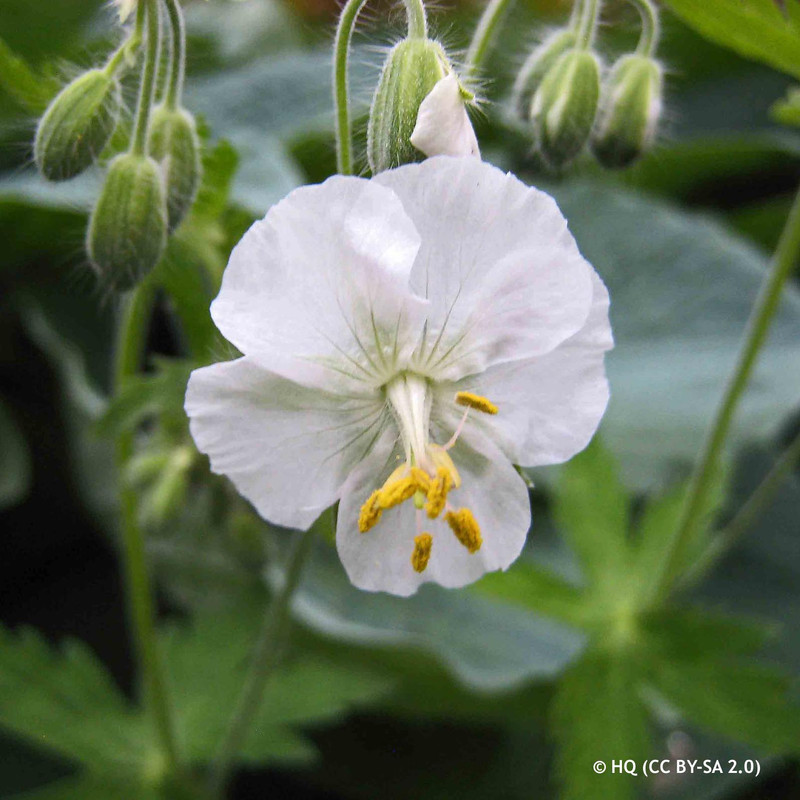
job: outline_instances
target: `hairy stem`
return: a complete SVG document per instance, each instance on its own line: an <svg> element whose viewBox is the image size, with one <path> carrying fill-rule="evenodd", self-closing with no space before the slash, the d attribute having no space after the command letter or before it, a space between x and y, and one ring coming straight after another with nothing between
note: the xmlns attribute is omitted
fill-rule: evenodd
<svg viewBox="0 0 800 800"><path fill-rule="evenodd" d="M639 12L641 17L642 28L636 51L638 55L650 57L653 56L658 45L660 34L660 23L657 9L651 0L631 0Z"/></svg>
<svg viewBox="0 0 800 800"><path fill-rule="evenodd" d="M490 0L479 21L468 49L466 59L466 77L475 78L480 74L494 38L499 26L511 4L511 0Z"/></svg>
<svg viewBox="0 0 800 800"><path fill-rule="evenodd" d="M252 653L249 671L227 731L218 749L210 780L211 793L214 798L221 798L240 750L259 712L265 688L280 659L282 645L288 628L290 600L297 586L317 528L313 525L308 531L296 533L288 560L282 584L274 596L266 614Z"/></svg>
<svg viewBox="0 0 800 800"><path fill-rule="evenodd" d="M581 16L578 27L578 46L586 50L592 46L602 5L602 0L584 0L584 5L582 9Z"/></svg>
<svg viewBox="0 0 800 800"><path fill-rule="evenodd" d="M165 0L172 36L170 69L165 100L167 107L171 110L176 110L181 103L185 72L186 44L185 22L179 0Z"/></svg>
<svg viewBox="0 0 800 800"><path fill-rule="evenodd" d="M750 379L758 354L766 339L773 318L778 308L782 290L800 255L800 190L798 190L772 261L752 310L737 360L691 478L685 503L661 570L653 582L658 593L666 593L674 581L687 547L694 539L705 505L706 497L712 486L714 474L720 460L736 409Z"/></svg>
<svg viewBox="0 0 800 800"><path fill-rule="evenodd" d="M154 598L146 562L144 537L138 522L136 495L126 484L123 475L125 467L133 453L134 435L130 430L119 435L116 446L116 457L120 480L120 497L125 583L136 655L144 684L146 702L155 725L157 737L171 771L176 772L179 766L179 755L171 706L169 702L161 657L156 636ZM138 372L142 360L154 297L154 289L148 281L133 292L126 309L121 326L115 359L115 377L117 393L123 388L126 381Z"/></svg>
<svg viewBox="0 0 800 800"><path fill-rule="evenodd" d="M147 137L151 108L153 103L160 48L160 25L158 0L142 0L140 7L144 6L146 17L147 27L145 60L140 84L134 130L131 146L131 152L137 155L145 155L147 151Z"/></svg>

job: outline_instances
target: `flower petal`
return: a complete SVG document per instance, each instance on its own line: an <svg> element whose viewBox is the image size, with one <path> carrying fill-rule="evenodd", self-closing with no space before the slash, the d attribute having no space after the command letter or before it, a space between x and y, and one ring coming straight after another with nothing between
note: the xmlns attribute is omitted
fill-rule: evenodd
<svg viewBox="0 0 800 800"><path fill-rule="evenodd" d="M223 278L221 291L212 305L212 315L221 333L245 354L256 358L268 369L305 385L352 390L355 384L366 382L372 386L382 384L394 360L404 360L417 340L426 304L409 291L408 278L421 239L397 197L389 190L365 179L337 176L320 185L298 188L271 209L263 220L254 224L235 248Z"/></svg>
<svg viewBox="0 0 800 800"><path fill-rule="evenodd" d="M253 504L260 515L272 522L286 527L307 528L322 511L338 499L348 474L370 449L383 429L386 413L383 399L379 394L345 397L303 387L265 370L249 357L194 370L189 380L186 401L192 435L199 449L210 457L212 470L230 478L239 492Z"/></svg>
<svg viewBox="0 0 800 800"><path fill-rule="evenodd" d="M451 158L442 156L378 174L373 180L391 188L398 195L423 240L411 276L411 289L430 300L423 352L416 369L438 380L455 380L505 361L542 355L578 331L586 320L592 300L592 268L582 257L552 197L489 165L473 158Z"/></svg>
<svg viewBox="0 0 800 800"><path fill-rule="evenodd" d="M609 389L604 366L604 353L614 345L608 316L609 295L601 279L593 273L594 295L592 309L583 328L552 351L538 358L506 363L489 369L486 373L468 378L452 387L452 391L472 391L489 398L498 406L498 414L490 418L474 415L472 422L492 428L504 451L515 463L526 466L537 466L564 462L587 446L598 427L609 400Z"/></svg>
<svg viewBox="0 0 800 800"><path fill-rule="evenodd" d="M527 487L509 461L491 441L475 430L460 439L452 453L462 479L462 486L449 494L454 507L469 507L481 528L484 544L472 555L456 538L444 519L430 520L422 513L422 529L434 536L429 564L421 574L410 565L417 529L417 511L411 501L384 512L378 524L366 533L359 533L357 522L360 506L396 463L392 458L386 459L385 448L376 448L375 456L359 466L344 487L338 515L337 546L340 557L352 583L361 589L410 596L425 582L435 582L450 589L473 583L488 571L508 568L521 552L530 524L531 517Z"/></svg>
<svg viewBox="0 0 800 800"><path fill-rule="evenodd" d="M457 76L453 71L438 81L420 105L414 130L410 138L411 144L427 156L443 155L480 157L479 146L466 107Z"/></svg>

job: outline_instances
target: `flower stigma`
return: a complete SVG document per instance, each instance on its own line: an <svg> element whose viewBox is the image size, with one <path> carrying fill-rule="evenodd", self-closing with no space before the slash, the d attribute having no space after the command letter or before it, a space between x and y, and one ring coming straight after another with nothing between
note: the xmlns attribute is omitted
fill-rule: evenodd
<svg viewBox="0 0 800 800"><path fill-rule="evenodd" d="M443 446L430 441L430 420L432 393L428 379L410 372L405 372L391 379L384 387L387 399L400 430L406 460L393 471L381 487L373 491L361 508L358 523L359 531L364 534L380 522L383 512L412 499L418 513L418 524L411 561L414 570L420 573L426 569L431 555L433 540L431 533L421 532L420 513L423 508L428 519L437 519L445 511L444 519L459 542L471 553L477 552L483 543L479 525L469 508L454 509L448 501L448 494L462 485L460 475L448 452L457 442L471 409L492 415L498 413L498 407L485 397L466 391L457 392L454 399L456 405L465 407L464 413L451 439Z"/></svg>

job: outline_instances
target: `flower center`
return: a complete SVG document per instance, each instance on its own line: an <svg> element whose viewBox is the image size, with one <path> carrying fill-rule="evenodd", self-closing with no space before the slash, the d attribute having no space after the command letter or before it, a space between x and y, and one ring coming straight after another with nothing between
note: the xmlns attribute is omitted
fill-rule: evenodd
<svg viewBox="0 0 800 800"><path fill-rule="evenodd" d="M458 540L471 553L477 552L483 543L480 528L469 508L454 509L448 501L448 494L461 486L461 478L448 452L455 445L471 409L494 415L499 409L487 399L469 392L458 392L453 402L466 409L451 439L443 446L430 441L430 419L432 400L430 384L426 379L412 373L403 373L386 384L385 391L399 427L406 459L380 487L373 492L361 508L358 523L360 532L365 533L380 522L383 512L412 499L416 508L416 533L411 561L413 568L420 573L426 569L431 555L433 538L430 533L422 531L423 510L429 519L437 519L444 512L444 520Z"/></svg>

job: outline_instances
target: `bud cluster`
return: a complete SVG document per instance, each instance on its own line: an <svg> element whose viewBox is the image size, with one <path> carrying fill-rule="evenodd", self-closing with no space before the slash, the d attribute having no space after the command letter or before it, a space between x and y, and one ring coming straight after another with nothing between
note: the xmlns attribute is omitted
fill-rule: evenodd
<svg viewBox="0 0 800 800"><path fill-rule="evenodd" d="M73 178L96 164L108 164L104 182L89 222L86 244L90 261L106 289L121 291L134 287L154 269L164 254L169 234L177 228L194 203L201 175L200 148L194 117L179 104L184 74L185 38L182 13L178 0L137 0L135 27L102 67L91 68L67 85L52 101L38 124L34 146L34 158L39 171L48 180L61 181ZM139 96L132 135L126 152L120 152L124 136L114 136L124 109L119 79L141 61ZM165 3L172 33L171 60L163 98L156 98L155 85L161 51L161 17L158 6ZM137 58L144 45L145 58Z"/></svg>
<svg viewBox="0 0 800 800"><path fill-rule="evenodd" d="M557 169L566 165L584 150L587 144L597 160L607 168L622 168L631 164L651 146L656 134L662 106L663 68L652 55L657 37L657 21L655 10L647 0L637 0L644 20L642 39L636 53L623 55L606 72L592 46L600 0L585 0L576 4L576 11L569 26L553 33L531 53L518 74L513 91L514 112L532 126L538 152L547 164Z"/></svg>

